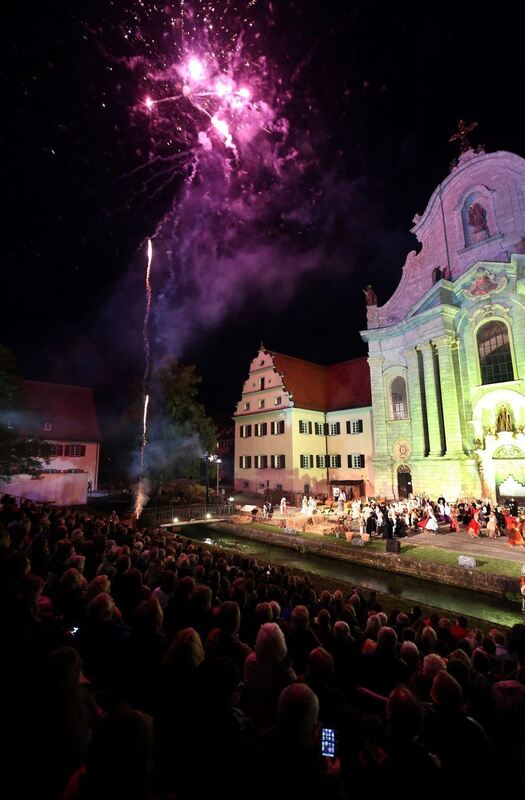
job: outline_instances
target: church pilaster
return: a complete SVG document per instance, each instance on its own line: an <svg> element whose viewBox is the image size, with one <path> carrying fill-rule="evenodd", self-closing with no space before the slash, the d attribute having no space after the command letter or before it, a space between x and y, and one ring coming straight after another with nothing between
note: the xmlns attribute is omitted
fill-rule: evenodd
<svg viewBox="0 0 525 800"><path fill-rule="evenodd" d="M429 448L429 456L437 457L442 456L443 452L440 429L440 410L438 404L438 397L436 389L436 375L434 365L434 355L432 345L429 341L423 344L418 345L417 349L421 351L423 359L424 385L424 389L428 426Z"/></svg>
<svg viewBox="0 0 525 800"><path fill-rule="evenodd" d="M419 372L418 356L415 347L404 352L408 370L408 391L412 437L412 452L415 457L422 458L425 454L425 439L421 391Z"/></svg>
<svg viewBox="0 0 525 800"><path fill-rule="evenodd" d="M383 362L384 360L382 356L369 356L368 361L370 371L373 414L374 450L376 458L382 458L386 457L388 451L385 395L383 377Z"/></svg>
<svg viewBox="0 0 525 800"><path fill-rule="evenodd" d="M446 445L446 455L454 457L464 454L463 447L460 414L460 410L453 356L453 348L457 347L457 338L452 336L442 336L432 341L436 347L439 361L439 373Z"/></svg>

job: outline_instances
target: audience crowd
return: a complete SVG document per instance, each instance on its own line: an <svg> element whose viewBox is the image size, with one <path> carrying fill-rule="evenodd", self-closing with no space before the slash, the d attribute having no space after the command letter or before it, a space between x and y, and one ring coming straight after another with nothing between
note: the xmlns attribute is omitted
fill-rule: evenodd
<svg viewBox="0 0 525 800"><path fill-rule="evenodd" d="M403 798L514 797L525 785L525 624L482 632L461 615L448 619L413 608L409 613L383 608L375 595L357 590L317 591L309 579L241 554L227 554L194 544L162 529L141 529L122 523L115 512L108 518L5 498L0 503L0 572L2 739L4 797L52 800L182 800L200 798L320 798L380 797L398 790ZM321 728L335 730L335 757L321 755Z"/></svg>

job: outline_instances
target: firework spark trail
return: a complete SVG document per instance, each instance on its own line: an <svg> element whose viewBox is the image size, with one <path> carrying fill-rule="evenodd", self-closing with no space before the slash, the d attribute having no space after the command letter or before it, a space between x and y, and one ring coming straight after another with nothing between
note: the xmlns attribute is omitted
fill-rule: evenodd
<svg viewBox="0 0 525 800"><path fill-rule="evenodd" d="M146 295L146 307L143 328L143 335L145 359L144 386L146 388L150 370L151 353L150 350L149 333L148 329L152 303L151 274L151 268L153 252L152 241L148 237L147 252L147 265L145 281Z"/></svg>
<svg viewBox="0 0 525 800"><path fill-rule="evenodd" d="M195 149L194 155L190 163L190 169L184 180L184 187L182 196L173 214L173 219L171 229L171 238L175 246L178 242L179 236L178 230L181 218L182 211L188 199L198 168L198 153ZM166 290L169 292L175 288L176 280L176 272L171 256L168 261L169 282Z"/></svg>
<svg viewBox="0 0 525 800"><path fill-rule="evenodd" d="M147 252L147 264L145 280L146 302L146 307L143 326L143 340L144 346L145 366L143 380L143 398L144 402L143 415L143 428L141 445L140 450L140 466L139 479L136 491L135 510L135 516L137 521L141 513L146 499L146 495L144 483L144 467L145 451L147 444L148 427L147 423L148 417L149 395L147 390L151 366L151 352L149 336L149 321L152 305L151 270L153 253L152 242L148 237Z"/></svg>

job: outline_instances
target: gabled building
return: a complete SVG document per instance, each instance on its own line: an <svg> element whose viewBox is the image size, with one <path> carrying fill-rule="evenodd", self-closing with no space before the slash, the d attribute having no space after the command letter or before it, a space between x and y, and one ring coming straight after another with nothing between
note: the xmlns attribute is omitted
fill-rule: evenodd
<svg viewBox="0 0 525 800"><path fill-rule="evenodd" d="M499 502L513 496L525 503L525 254L525 160L506 151L489 154L465 150L447 178L434 191L423 214L415 216L412 230L421 247L408 255L398 288L385 304L368 306L368 327L361 335L368 344L374 420L374 474L377 493L393 497L425 492L434 497L488 497Z"/></svg>
<svg viewBox="0 0 525 800"><path fill-rule="evenodd" d="M235 486L237 490L262 491L272 489L308 494L329 493L331 485L346 486L348 495L364 496L373 494L372 457L372 423L369 369L366 358L359 358L326 367L268 350L262 344L253 360L234 416L235 428Z"/></svg>
<svg viewBox="0 0 525 800"><path fill-rule="evenodd" d="M27 475L16 476L1 488L11 494L39 501L51 501L59 505L74 505L86 503L88 489L97 490L100 448L100 434L92 392L90 388L26 380L22 382L22 390L28 415L28 433L49 441L52 446L51 459L37 479Z"/></svg>

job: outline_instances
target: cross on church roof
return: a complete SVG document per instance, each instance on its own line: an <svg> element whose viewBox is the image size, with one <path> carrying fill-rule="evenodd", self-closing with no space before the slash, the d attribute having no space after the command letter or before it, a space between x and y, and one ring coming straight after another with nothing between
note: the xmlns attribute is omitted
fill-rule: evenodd
<svg viewBox="0 0 525 800"><path fill-rule="evenodd" d="M472 148L469 139L469 134L478 127L478 123L475 121L467 125L464 120L459 120L458 125L458 131L452 135L449 139L450 142L459 141L460 153L461 154Z"/></svg>

